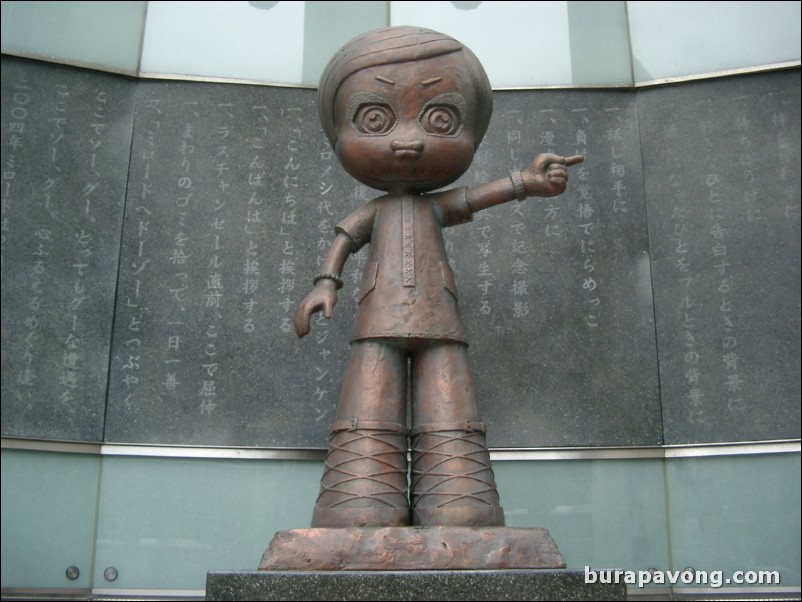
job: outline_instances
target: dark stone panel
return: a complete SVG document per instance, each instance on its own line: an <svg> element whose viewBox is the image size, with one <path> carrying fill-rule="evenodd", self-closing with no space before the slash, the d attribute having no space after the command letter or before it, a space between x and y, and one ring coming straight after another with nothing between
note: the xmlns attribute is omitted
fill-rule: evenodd
<svg viewBox="0 0 802 602"><path fill-rule="evenodd" d="M344 205L359 203L349 179L337 169L318 124L313 91L194 83L142 82L137 91L137 111L115 323L106 437L108 441L181 444L324 447L347 354L349 319L354 309L346 297L338 306L339 320L317 324L310 338L299 343L291 326L296 304L309 288Z"/></svg>
<svg viewBox="0 0 802 602"><path fill-rule="evenodd" d="M320 131L312 90L180 82L131 82L125 78L3 57L3 436L101 441L108 378L105 441L116 442L277 447L323 447L336 409L365 252L350 259L334 320L316 319L309 337L298 342L291 320L329 246L334 224L379 193L358 185L341 169ZM799 437L799 72L789 71L638 91L517 91L495 93L495 115L473 166L457 185L478 185L525 167L538 152L586 155L586 163L572 168L568 192L554 199L531 199L494 208L443 234L457 279L481 407L493 447L655 445L672 443ZM125 209L111 357L108 352L123 205ZM131 148L127 201L122 201Z"/></svg>
<svg viewBox="0 0 802 602"><path fill-rule="evenodd" d="M116 320L107 434L108 441L190 444L323 447L335 411L365 254L350 259L334 320L316 319L310 337L298 342L290 325L296 304L304 297L332 238L334 224L379 193L358 185L339 167L318 125L313 91L244 86L160 82L140 83ZM475 222L446 231L447 246L457 277L484 416L490 427L490 442L497 446L570 445L639 445L660 443L660 417L646 237L634 96L628 93L498 93L495 119L470 171L459 184L472 185L505 176L511 168L524 168L537 152L585 153L588 162L575 170L570 192L557 199L508 204L476 215Z"/></svg>
<svg viewBox="0 0 802 602"><path fill-rule="evenodd" d="M652 256L665 437L668 444L792 438L800 438L800 70L707 81L640 92L638 97Z"/></svg>
<svg viewBox="0 0 802 602"><path fill-rule="evenodd" d="M63 440L102 441L111 331L127 173L133 122L134 82L121 77L2 56L2 436Z"/></svg>
<svg viewBox="0 0 802 602"><path fill-rule="evenodd" d="M472 225L453 229L453 259L462 298L461 305L469 334L481 408L488 424L489 445L497 447L557 446L656 445L662 441L652 301L635 95L630 92L600 91L523 91L496 93L494 118L467 182L472 185L501 176L510 169L525 167L537 153L584 154L586 163L570 169L568 192L551 200L534 198L494 208L476 215Z"/></svg>
<svg viewBox="0 0 802 602"><path fill-rule="evenodd" d="M626 600L626 586L622 583L586 583L585 573L581 571L555 571L533 570L487 571L367 571L360 572L342 571L314 572L309 571L209 572L207 576L206 600L489 600Z"/></svg>

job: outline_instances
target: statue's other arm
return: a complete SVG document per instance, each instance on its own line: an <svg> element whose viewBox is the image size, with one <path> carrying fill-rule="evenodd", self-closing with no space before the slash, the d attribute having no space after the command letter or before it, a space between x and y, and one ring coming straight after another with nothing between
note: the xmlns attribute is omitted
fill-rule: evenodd
<svg viewBox="0 0 802 602"><path fill-rule="evenodd" d="M314 279L314 288L300 303L296 311L294 322L297 337L302 338L309 332L311 315L322 310L326 319L330 318L337 299L337 290L342 287L341 273L350 254L355 253L370 240L376 208L374 202L369 202L352 213L335 227L336 236L323 263Z"/></svg>
<svg viewBox="0 0 802 602"><path fill-rule="evenodd" d="M304 337L310 331L310 319L313 314L322 310L325 318L329 319L332 315L333 308L337 300L337 291L342 285L340 277L347 259L353 250L353 242L349 236L340 231L335 238L315 280L314 289L302 300L297 309L294 320L296 334L300 338Z"/></svg>

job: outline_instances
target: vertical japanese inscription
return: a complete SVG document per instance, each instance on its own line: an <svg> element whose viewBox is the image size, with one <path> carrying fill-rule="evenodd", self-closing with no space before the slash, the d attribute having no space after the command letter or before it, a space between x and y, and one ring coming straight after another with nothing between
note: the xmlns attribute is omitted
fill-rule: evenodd
<svg viewBox="0 0 802 602"><path fill-rule="evenodd" d="M799 164L799 145L791 142L788 132L799 132L799 73L765 74L678 87L641 96L644 158L652 251L666 443L747 440L799 436L798 404L799 394L799 172L788 169L789 164Z"/></svg>
<svg viewBox="0 0 802 602"><path fill-rule="evenodd" d="M318 161L315 166L317 185L316 191L317 197L313 211L310 215L310 234L315 240L315 264L318 269L323 262L335 231L334 224L334 214L330 199L342 193L341 187L336 184L334 167L339 167L327 140L321 134L315 137ZM332 325L318 314L315 317L315 327L312 334L314 345L312 346L314 371L312 377L314 381L313 404L315 413L314 418L316 424L326 429L331 419L330 413L338 388L338 353L335 353L336 343L332 339ZM308 278L302 285L309 287Z"/></svg>
<svg viewBox="0 0 802 602"><path fill-rule="evenodd" d="M596 271L596 241L593 237L595 222L599 213L594 189L587 166L583 163L572 174L572 185L576 191L577 201L575 215L579 237L579 248L583 274L581 277L584 294L584 326L589 329L599 328L603 311L601 295L596 291L598 283L594 275ZM588 128L590 121L588 108L579 107L571 110L574 120L574 136L575 152L584 156L594 156L594 149L590 146ZM605 110L608 116L611 111Z"/></svg>
<svg viewBox="0 0 802 602"><path fill-rule="evenodd" d="M509 269L511 275L510 296L512 316L520 320L528 317L531 309L530 305L529 292L531 282L529 278L530 262L527 251L527 243L531 233L527 226L523 209L527 205L517 202L511 204L508 210L511 214L512 219L509 228L511 258ZM511 166L517 168L523 167L520 149L522 138L520 112L516 111L510 115L515 117L515 121L509 125L506 134L510 152Z"/></svg>
<svg viewBox="0 0 802 602"><path fill-rule="evenodd" d="M17 172L22 163L22 150L26 148L26 127L29 122L29 106L31 102L32 85L28 76L22 70L7 74L4 69L3 89L12 91L10 105L7 109L5 96L3 106L3 148L4 154L2 170L2 228L0 242L2 253L2 264L5 269L8 245L11 239L12 224L11 220L15 211L24 200L22 187L26 184L18 179ZM21 387L31 387L36 381L38 366L33 362L38 333L39 321L36 315L41 307L41 273L45 272L43 262L38 268L36 264L29 267L31 274L30 283L26 288L29 296L23 321L25 329L21 334L23 342L21 360L17 365L14 376L17 385ZM15 394L18 400L31 396L22 390ZM41 237L49 238L49 232L46 228L41 231ZM42 253L41 249L34 252ZM3 328L5 333L5 322Z"/></svg>
<svg viewBox="0 0 802 602"><path fill-rule="evenodd" d="M257 313L256 308L260 303L260 282L262 263L260 244L265 239L266 201L264 177L268 166L267 154L270 120L268 107L262 104L251 106L251 121L256 126L250 131L249 142L250 150L247 180L248 184L247 197L247 212L241 225L246 243L241 262L241 280L237 291L243 311L241 326L242 332L250 338L257 333L256 319ZM284 226L293 221L293 216L283 211L282 216L282 235ZM278 290L283 293L289 288L289 284L281 280Z"/></svg>
<svg viewBox="0 0 802 602"><path fill-rule="evenodd" d="M496 177L505 170L522 169L540 152L586 156L584 164L571 168L568 190L558 198L532 198L476 214L471 225L450 229L447 239L461 295L460 305L478 372L477 386L492 445L525 445L527 439L554 445L595 444L613 440L639 444L661 443L661 432L644 207L642 202L638 128L633 94L553 93L532 94L496 93L495 118L465 180L471 185ZM622 419L612 425L612 414Z"/></svg>
<svg viewBox="0 0 802 602"><path fill-rule="evenodd" d="M332 158L319 161L324 170L318 183L314 180L317 130L310 130L308 115L313 112L312 95L305 91L289 91L279 104L264 88L205 85L168 85L144 83L138 89L138 108L125 228L109 394L107 440L183 444L310 446L325 438L326 423L314 421L327 413L336 388L329 369L331 346L347 347L347 323L322 331L327 338L333 329L336 334L316 348L299 348L291 323L298 297L297 277L310 283L315 271L316 226L330 238L334 222L325 224L336 208L327 207ZM305 365L316 375L314 379L298 378ZM311 216L315 220L313 228L301 231Z"/></svg>
<svg viewBox="0 0 802 602"><path fill-rule="evenodd" d="M205 168L213 181L206 207L201 209L207 220L203 238L206 261L203 291L203 339L202 350L195 350L200 353L198 372L198 410L201 415L212 416L220 403L225 392L219 380L220 356L226 341L227 331L223 327L223 315L229 312L227 288L223 275L229 261L227 254L228 233L231 229L229 213L223 210L232 201L232 162L241 159L234 147L239 139L232 135L236 130L232 104L228 102L217 102L215 107L211 141L211 155ZM247 211L249 216L253 210L249 207Z"/></svg>
<svg viewBox="0 0 802 602"><path fill-rule="evenodd" d="M111 319L132 122L133 100L131 83L116 77L3 57L2 261L3 271L2 306L3 353L2 358L3 436L95 441L102 439Z"/></svg>
<svg viewBox="0 0 802 602"><path fill-rule="evenodd" d="M280 119L289 128L284 150L286 154L282 157L283 171L281 182L283 189L283 222L280 228L281 239L279 243L281 249L277 269L277 279L279 283L279 291L283 297L280 305L283 312L279 326L282 335L289 335L293 332L292 317L297 300L296 285L295 281L297 273L295 251L295 238L298 234L297 225L294 218L294 212L299 201L299 191L302 187L302 176L306 175L302 168L303 161L300 155L302 139L304 135L304 120L302 107L296 106L281 109Z"/></svg>
<svg viewBox="0 0 802 602"><path fill-rule="evenodd" d="M128 286L123 289L125 312L117 311L118 333L122 333L117 364L119 371L116 375L124 385L123 403L131 404L137 394L142 376L142 341L141 334L147 310L142 284L155 267L149 255L150 229L153 216L153 203L157 202L151 175L158 159L157 155L156 138L162 124L161 99L150 96L143 100L137 119L144 132L142 146L135 151L132 157L132 164L142 166L142 178L129 194L127 206L133 225L134 239L130 252L131 258L127 258L120 273L126 273L125 267L130 266ZM126 316L121 320L120 315Z"/></svg>
<svg viewBox="0 0 802 602"><path fill-rule="evenodd" d="M468 288L463 298L472 302L463 304L463 312L477 317L493 315L493 300L496 289L496 275L492 259L494 253L493 242L494 223L497 219L497 212L486 211L475 214L469 230L465 231L454 229L454 233L449 239L449 246L455 240L468 238L471 242L469 254L458 253L459 257L452 257L451 261L456 263L457 271L465 274L462 289ZM482 178L488 173L487 169L491 164L491 154L485 149L480 149L475 154L472 169L467 176L474 186L483 183ZM459 259L465 256L469 260L461 266Z"/></svg>
<svg viewBox="0 0 802 602"><path fill-rule="evenodd" d="M187 340L187 325L186 317L190 272L198 258L188 249L191 238L187 223L189 212L194 211L197 202L193 185L193 166L197 164L195 137L198 117L196 101L190 101L183 104L180 136L176 137L173 148L165 149L179 166L170 198L174 211L164 223L169 229L172 243L166 254L155 258L156 264L165 267L167 287L166 295L170 302L165 309L166 323L162 331L161 348L164 354L161 364L157 369L159 388L163 388L165 402L175 404L176 396L184 392L183 385L192 380L192 374L184 359L182 348ZM145 141L147 149L144 156L151 158L153 140L149 135ZM150 167L148 163L144 176L149 179ZM158 103L151 99L154 105Z"/></svg>

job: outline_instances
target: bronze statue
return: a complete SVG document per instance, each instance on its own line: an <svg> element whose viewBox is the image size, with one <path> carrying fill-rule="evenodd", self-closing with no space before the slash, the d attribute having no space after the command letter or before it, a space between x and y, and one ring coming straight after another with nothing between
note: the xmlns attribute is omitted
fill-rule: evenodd
<svg viewBox="0 0 802 602"><path fill-rule="evenodd" d="M347 43L331 60L319 81L318 106L324 130L343 167L358 181L386 193L353 212L336 226L336 237L314 281L314 288L300 303L294 319L298 337L308 334L310 317L319 310L330 319L342 284L340 276L348 256L367 244L371 245L362 280L350 357L312 523L312 528L388 527L415 526L500 527L504 524L468 359L467 343L459 316L456 285L445 252L441 229L471 221L474 212L513 200L560 195L567 187L567 167L582 162L582 156L565 158L550 154L538 155L527 169L478 187L432 192L454 182L467 170L490 122L493 95L484 69L470 50L447 35L416 27L395 27L366 32ZM411 481L408 494L407 453L411 441ZM407 390L411 393L411 425L407 424Z"/></svg>

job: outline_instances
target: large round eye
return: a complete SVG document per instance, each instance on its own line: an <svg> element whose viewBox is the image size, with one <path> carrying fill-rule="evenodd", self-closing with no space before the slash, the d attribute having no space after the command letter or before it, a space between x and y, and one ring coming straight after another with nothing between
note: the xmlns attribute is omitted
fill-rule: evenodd
<svg viewBox="0 0 802 602"><path fill-rule="evenodd" d="M460 131L461 123L458 111L453 107L446 105L435 105L427 107L421 115L420 120L421 127L426 133L444 136L451 136L455 135Z"/></svg>
<svg viewBox="0 0 802 602"><path fill-rule="evenodd" d="M357 110L352 121L357 132L364 135L382 135L387 133L392 130L396 123L396 117L393 111L389 106L380 104L363 104Z"/></svg>

